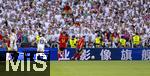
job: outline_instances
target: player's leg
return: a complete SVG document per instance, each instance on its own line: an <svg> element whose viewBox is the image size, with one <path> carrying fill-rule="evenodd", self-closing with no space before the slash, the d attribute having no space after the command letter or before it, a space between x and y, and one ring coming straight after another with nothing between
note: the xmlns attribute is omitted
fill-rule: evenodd
<svg viewBox="0 0 150 76"><path fill-rule="evenodd" d="M72 60L76 60L74 59L76 58L78 54L77 51L79 49L75 49L75 53L72 58Z"/></svg>
<svg viewBox="0 0 150 76"><path fill-rule="evenodd" d="M60 60L61 56L60 47L58 50L58 60Z"/></svg>
<svg viewBox="0 0 150 76"><path fill-rule="evenodd" d="M38 59L38 58L40 55L40 51L41 49L39 45L37 47L36 59L37 61Z"/></svg>
<svg viewBox="0 0 150 76"><path fill-rule="evenodd" d="M19 55L17 47L17 45L14 45L13 50L14 55L13 53L14 61L17 61L18 59L18 55Z"/></svg>
<svg viewBox="0 0 150 76"><path fill-rule="evenodd" d="M80 58L83 52L83 49L81 47L78 51L77 61L78 60L80 60Z"/></svg>
<svg viewBox="0 0 150 76"><path fill-rule="evenodd" d="M11 42L10 47L7 47L6 60L10 60L13 59L13 54L12 54L12 51L13 51L13 44ZM12 55L12 56L11 56Z"/></svg>
<svg viewBox="0 0 150 76"><path fill-rule="evenodd" d="M44 48L45 50L44 45L41 49L41 54L39 55L43 57L43 59L47 59L47 57L44 52Z"/></svg>
<svg viewBox="0 0 150 76"><path fill-rule="evenodd" d="M7 49L6 56L6 61L11 60L11 54Z"/></svg>
<svg viewBox="0 0 150 76"><path fill-rule="evenodd" d="M38 46L36 56L36 61L39 57L43 57L44 60L48 58L47 57L44 53L44 46Z"/></svg>
<svg viewBox="0 0 150 76"><path fill-rule="evenodd" d="M82 55L82 49L76 49L76 53L74 55L72 59L75 60L79 60L81 55Z"/></svg>
<svg viewBox="0 0 150 76"><path fill-rule="evenodd" d="M64 57L64 49L66 48L62 48L60 47L58 51L58 60L62 60Z"/></svg>
<svg viewBox="0 0 150 76"><path fill-rule="evenodd" d="M10 47L6 46L6 60L11 60L11 53L9 51L12 49Z"/></svg>

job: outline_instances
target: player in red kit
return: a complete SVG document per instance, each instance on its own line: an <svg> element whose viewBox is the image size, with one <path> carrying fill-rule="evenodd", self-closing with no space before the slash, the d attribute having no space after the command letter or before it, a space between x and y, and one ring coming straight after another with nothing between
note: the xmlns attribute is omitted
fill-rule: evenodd
<svg viewBox="0 0 150 76"><path fill-rule="evenodd" d="M59 37L59 48L58 55L58 59L59 61L61 57L64 57L64 49L68 47L67 46L68 38L69 38L66 32L62 32Z"/></svg>
<svg viewBox="0 0 150 76"><path fill-rule="evenodd" d="M73 59L78 60L80 60L80 56L82 55L84 46L85 45L85 41L84 37L85 39L84 35L82 38L81 36L77 42L77 47L75 55L74 55Z"/></svg>

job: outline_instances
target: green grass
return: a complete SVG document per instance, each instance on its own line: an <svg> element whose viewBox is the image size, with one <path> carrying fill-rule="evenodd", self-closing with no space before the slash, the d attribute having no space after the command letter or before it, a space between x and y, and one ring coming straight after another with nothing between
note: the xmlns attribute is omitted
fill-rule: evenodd
<svg viewBox="0 0 150 76"><path fill-rule="evenodd" d="M50 64L50 76L150 76L150 61L58 61L60 62L56 61L51 61Z"/></svg>

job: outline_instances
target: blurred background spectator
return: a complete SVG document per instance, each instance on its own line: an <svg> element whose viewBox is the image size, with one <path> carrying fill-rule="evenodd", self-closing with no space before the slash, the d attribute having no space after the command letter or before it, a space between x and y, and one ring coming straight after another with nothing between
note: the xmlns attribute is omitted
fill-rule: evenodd
<svg viewBox="0 0 150 76"><path fill-rule="evenodd" d="M17 32L18 38L18 44L22 46L26 46L27 47L36 45L36 35L37 37L39 32L47 34L46 35L46 39L47 39L49 43L48 47L52 47L51 45L55 44L57 47L58 40L59 35L61 31L66 31L70 37L74 36L78 39L79 36L85 36L86 47L102 47L115 48L120 47L120 39L122 38L126 40L125 44L126 46L124 47L133 47L133 38L137 33L140 38L140 43L139 47L149 47L150 45L149 40L150 42L150 21L149 17L150 17L149 11L150 7L150 1L146 0L92 0L0 0L0 31L1 29L0 38L0 44L2 43L3 37L10 34L10 29L15 28ZM94 46L94 42L96 45L98 40L99 46Z"/></svg>

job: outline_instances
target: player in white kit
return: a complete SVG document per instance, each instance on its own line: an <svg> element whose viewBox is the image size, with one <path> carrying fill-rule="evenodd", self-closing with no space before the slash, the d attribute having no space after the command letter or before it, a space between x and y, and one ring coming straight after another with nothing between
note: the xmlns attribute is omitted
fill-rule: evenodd
<svg viewBox="0 0 150 76"><path fill-rule="evenodd" d="M18 54L17 51L18 50L17 47L17 37L15 29L12 29L11 32L10 37L9 35L10 41L10 48L11 49L7 50L13 52L13 56L14 60L17 60L18 55L16 54ZM11 59L10 56L12 54L8 53L7 52L6 59L6 60L10 60Z"/></svg>
<svg viewBox="0 0 150 76"><path fill-rule="evenodd" d="M36 55L36 60L38 56L43 56L43 59L47 59L47 58L44 53L45 46L47 43L45 36L44 38L45 35L43 33L42 36L41 34L38 42L37 45L37 51L38 53Z"/></svg>
<svg viewBox="0 0 150 76"><path fill-rule="evenodd" d="M12 29L12 32L10 36L10 47L12 51L17 51L17 37L16 33L14 29Z"/></svg>

